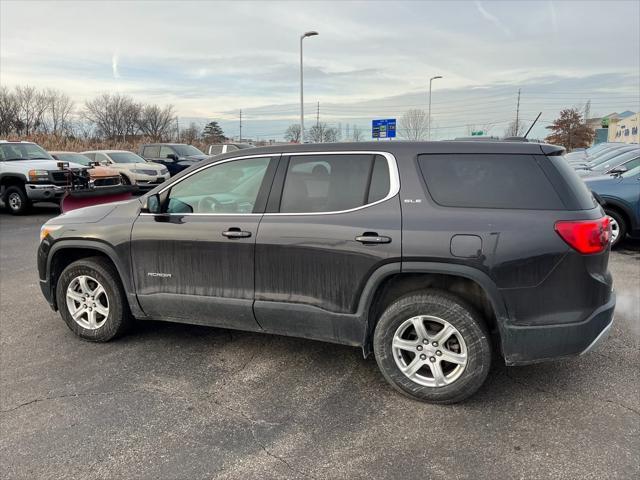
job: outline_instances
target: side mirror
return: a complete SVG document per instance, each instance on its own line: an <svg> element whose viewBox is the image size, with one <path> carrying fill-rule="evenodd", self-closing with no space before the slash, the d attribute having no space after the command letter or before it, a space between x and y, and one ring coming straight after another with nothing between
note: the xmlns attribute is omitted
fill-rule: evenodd
<svg viewBox="0 0 640 480"><path fill-rule="evenodd" d="M168 159L170 159L174 161L177 161L179 157L175 154L171 153L172 154L167 154L166 157Z"/></svg>
<svg viewBox="0 0 640 480"><path fill-rule="evenodd" d="M615 175L620 175L628 171L629 170L625 167L623 166L619 166L615 168L614 168L609 171L610 174Z"/></svg>
<svg viewBox="0 0 640 480"><path fill-rule="evenodd" d="M147 196L146 203L143 207L142 211L147 213L156 214L161 214L161 205L160 198L158 194Z"/></svg>

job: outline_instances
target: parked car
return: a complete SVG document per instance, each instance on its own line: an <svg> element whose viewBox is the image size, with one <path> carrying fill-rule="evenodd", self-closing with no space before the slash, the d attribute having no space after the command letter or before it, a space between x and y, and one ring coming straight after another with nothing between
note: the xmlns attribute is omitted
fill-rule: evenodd
<svg viewBox="0 0 640 480"><path fill-rule="evenodd" d="M616 245L628 235L635 237L640 237L640 166L636 160L627 171L621 170L615 173L584 179L587 186L595 193L596 197L603 207L605 212L609 216L612 230L612 245Z"/></svg>
<svg viewBox="0 0 640 480"><path fill-rule="evenodd" d="M612 145L608 145L607 148L603 149L592 155L585 157L574 159L569 158L568 160L569 164L575 168L579 168L590 165L595 162L600 158L604 156L611 155L615 155L615 152L623 148L629 147L629 144L616 144Z"/></svg>
<svg viewBox="0 0 640 480"><path fill-rule="evenodd" d="M172 176L200 161L208 159L209 157L192 145L184 144L158 143L154 144L145 144L140 147L140 156L146 160L164 165Z"/></svg>
<svg viewBox="0 0 640 480"><path fill-rule="evenodd" d="M574 150L574 151L566 154L565 157L570 162L576 161L580 161L585 160L596 155L605 150L620 145L626 145L621 142L604 142L582 150L578 151Z"/></svg>
<svg viewBox="0 0 640 480"><path fill-rule="evenodd" d="M584 169L589 170L602 164L617 161L614 159L618 158L628 152L633 152L638 150L638 146L634 145L626 145L628 146L618 147L611 150L607 150L591 158L589 162L571 164L574 169Z"/></svg>
<svg viewBox="0 0 640 480"><path fill-rule="evenodd" d="M212 144L207 147L207 153L212 156L219 155L245 149L252 148L256 148L252 145L247 143L225 143L223 144Z"/></svg>
<svg viewBox="0 0 640 480"><path fill-rule="evenodd" d="M589 168L579 169L576 170L579 176L583 177L592 176L596 176L610 173L618 168L623 167L627 170L633 168L640 157L640 147L637 146L625 151L622 153Z"/></svg>
<svg viewBox="0 0 640 480"><path fill-rule="evenodd" d="M361 347L365 356L373 353L385 378L400 392L417 399L440 403L459 402L483 385L496 347L507 365L520 365L585 353L604 338L611 325L615 301L608 265L610 242L609 220L586 186L564 160L562 147L521 142L371 142L280 146L234 152L222 161L210 160L133 201L79 210L50 220L42 228L37 260L42 294L76 335L92 341L108 341L123 333L133 317L141 320L154 319L297 336Z"/></svg>
<svg viewBox="0 0 640 480"><path fill-rule="evenodd" d="M61 170L58 166L58 161L43 149L35 143L22 141L20 142L0 140L0 198L13 214L17 215L26 214L33 203L59 201L65 193L65 188L68 183L68 173ZM75 171L83 170L84 166L70 161L69 168Z"/></svg>
<svg viewBox="0 0 640 480"><path fill-rule="evenodd" d="M97 188L108 187L122 184L122 178L119 172L115 169L99 165L86 156L82 154L74 152L55 151L51 151L50 154L56 160L74 163L87 167L90 177L90 186Z"/></svg>
<svg viewBox="0 0 640 480"><path fill-rule="evenodd" d="M123 150L98 150L82 152L83 155L93 161L109 167L118 171L122 178L122 183L130 185L134 185L141 189L150 189L162 183L170 177L168 169L162 165L147 161L141 157L131 152Z"/></svg>

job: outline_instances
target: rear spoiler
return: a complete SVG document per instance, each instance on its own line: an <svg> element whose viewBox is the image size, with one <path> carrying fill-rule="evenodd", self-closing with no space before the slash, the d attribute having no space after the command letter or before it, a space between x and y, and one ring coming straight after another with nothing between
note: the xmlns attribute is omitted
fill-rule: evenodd
<svg viewBox="0 0 640 480"><path fill-rule="evenodd" d="M567 149L563 148L565 147L548 144L540 144L540 147L543 153L548 156L561 156L565 154Z"/></svg>

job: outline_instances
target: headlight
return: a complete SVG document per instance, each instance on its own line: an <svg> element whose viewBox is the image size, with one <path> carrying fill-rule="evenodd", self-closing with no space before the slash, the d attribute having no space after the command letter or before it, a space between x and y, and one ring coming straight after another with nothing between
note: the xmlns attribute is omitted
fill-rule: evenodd
<svg viewBox="0 0 640 480"><path fill-rule="evenodd" d="M49 178L49 172L46 170L31 170L28 172L29 180L32 181L39 181L48 180Z"/></svg>
<svg viewBox="0 0 640 480"><path fill-rule="evenodd" d="M61 225L49 225L45 224L41 227L40 234L40 242L41 242L51 233L61 228L63 226Z"/></svg>
<svg viewBox="0 0 640 480"><path fill-rule="evenodd" d="M167 168L161 168L160 170L160 174L164 174L163 175L168 173L169 172Z"/></svg>

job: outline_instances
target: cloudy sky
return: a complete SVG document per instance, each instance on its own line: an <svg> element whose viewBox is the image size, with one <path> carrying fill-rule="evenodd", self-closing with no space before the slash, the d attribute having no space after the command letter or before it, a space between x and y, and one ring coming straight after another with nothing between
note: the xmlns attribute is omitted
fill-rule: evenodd
<svg viewBox="0 0 640 480"><path fill-rule="evenodd" d="M182 121L219 119L228 135L237 134L237 111L243 109L245 135L276 138L297 118L300 33L316 29L321 35L305 40L305 94L309 124L315 120L316 102L320 102L320 119L334 125L356 124L369 131L371 118L400 117L407 108L426 108L428 79L436 74L445 77L434 82L433 111L436 138L449 138L479 125L491 126L492 134L501 134L514 115L518 88L522 89L521 117L530 121L541 110L543 121L551 121L562 107L581 106L590 98L594 115L640 108L640 1L431 2L347 1L290 2L66 1L45 2L1 0L0 5L0 83L7 86L26 84L63 89L81 105L84 100L102 92L127 92L142 101L174 104Z"/></svg>

